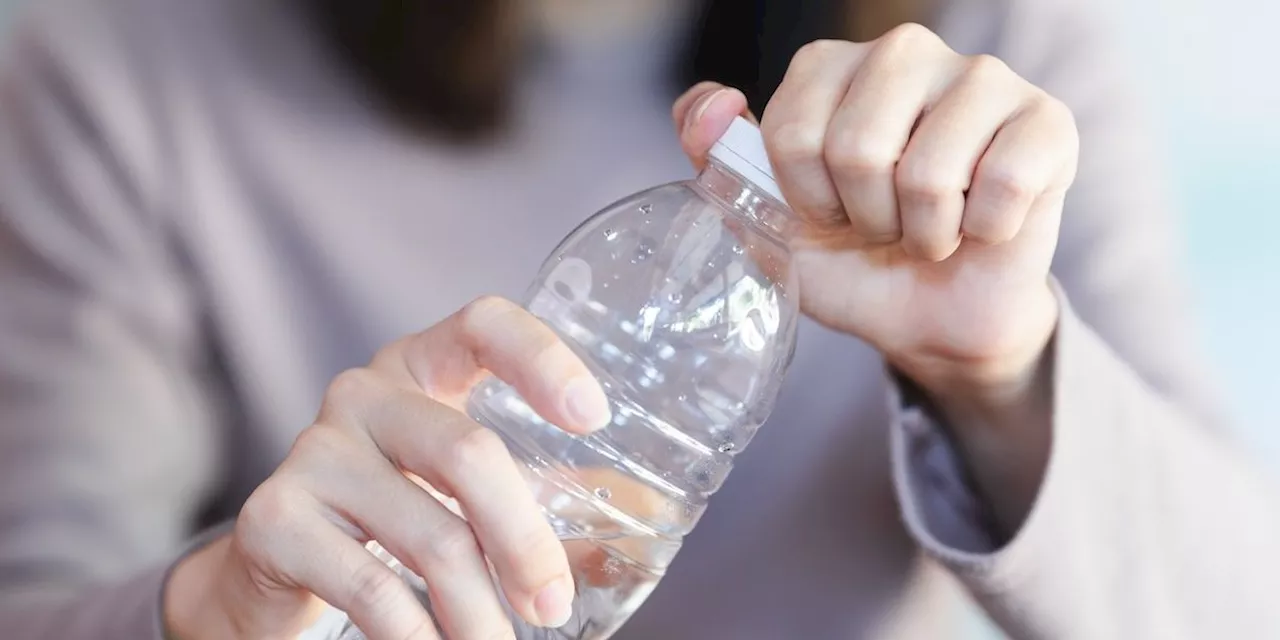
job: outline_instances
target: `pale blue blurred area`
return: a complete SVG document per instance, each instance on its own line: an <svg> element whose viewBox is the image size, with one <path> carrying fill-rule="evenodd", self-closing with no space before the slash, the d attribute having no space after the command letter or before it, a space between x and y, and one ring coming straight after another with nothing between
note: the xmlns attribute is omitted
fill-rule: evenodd
<svg viewBox="0 0 1280 640"><path fill-rule="evenodd" d="M1275 69L1280 63L1280 2L1261 0L1091 0L1107 9L1120 36L1125 37L1131 63L1169 153L1168 162L1178 191L1197 314L1204 341L1238 435L1273 475L1280 476L1280 244L1280 82ZM976 621L965 638L979 640L1002 637L984 621Z"/></svg>
<svg viewBox="0 0 1280 640"><path fill-rule="evenodd" d="M1189 255L1204 336L1242 436L1273 471L1280 472L1280 249L1280 86L1274 71L1280 59L1280 41L1274 28L1280 23L1280 4L1266 0L1128 0L1112 3L1118 25L1131 36L1130 51L1142 74L1141 83L1156 106L1170 145L1172 166L1184 207Z"/></svg>
<svg viewBox="0 0 1280 640"><path fill-rule="evenodd" d="M1240 435L1264 464L1280 476L1280 246L1280 86L1275 69L1280 63L1280 38L1274 31L1280 23L1280 4L1269 0L1099 0L1113 15L1139 73L1138 81L1154 108L1151 114L1166 137L1186 229L1189 264L1203 337ZM979 639L999 636L977 620L966 636ZM4 28L11 9L24 0L0 0L0 29Z"/></svg>

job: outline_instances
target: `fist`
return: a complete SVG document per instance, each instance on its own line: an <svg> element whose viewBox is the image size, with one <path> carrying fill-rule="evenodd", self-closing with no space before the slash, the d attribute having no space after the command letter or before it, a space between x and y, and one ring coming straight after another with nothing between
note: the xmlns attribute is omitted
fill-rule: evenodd
<svg viewBox="0 0 1280 640"><path fill-rule="evenodd" d="M1079 137L1069 108L989 56L961 56L925 27L905 24L871 43L817 41L798 51L760 123L779 186L797 215L813 224L792 239L805 311L822 323L865 339L917 380L960 375L998 379L1022 374L1038 360L1056 327L1057 303L1047 283L1065 195L1076 173ZM747 102L739 91L703 82L678 99L674 111L684 149L697 164Z"/></svg>

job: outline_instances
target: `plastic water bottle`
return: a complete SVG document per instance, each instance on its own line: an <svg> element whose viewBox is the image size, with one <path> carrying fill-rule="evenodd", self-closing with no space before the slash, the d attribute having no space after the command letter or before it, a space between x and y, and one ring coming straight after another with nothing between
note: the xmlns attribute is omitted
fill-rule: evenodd
<svg viewBox="0 0 1280 640"><path fill-rule="evenodd" d="M480 384L469 400L470 417L501 434L523 470L544 512L565 545L577 586L573 618L561 629L534 628L510 613L519 640L602 640L615 633L652 592L734 463L771 411L785 371L794 352L798 309L797 288L786 239L796 222L776 186L758 129L740 117L712 149L708 165L695 180L660 186L622 199L584 222L555 249L538 274L525 302L528 309L558 333L595 373L610 400L613 420L605 429L585 437L570 435L540 418L511 387L493 378ZM429 609L424 583L378 549L414 586ZM348 621L339 640L364 639Z"/></svg>

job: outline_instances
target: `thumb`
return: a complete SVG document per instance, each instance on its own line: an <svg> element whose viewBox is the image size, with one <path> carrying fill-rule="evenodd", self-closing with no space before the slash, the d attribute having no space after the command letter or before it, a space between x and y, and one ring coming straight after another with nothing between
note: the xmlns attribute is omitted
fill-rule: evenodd
<svg viewBox="0 0 1280 640"><path fill-rule="evenodd" d="M741 115L755 122L754 116L749 112L747 99L741 91L713 82L703 82L694 86L677 99L673 107L673 116L683 150L696 168L701 169L705 163L706 156L715 142L726 132L734 117Z"/></svg>

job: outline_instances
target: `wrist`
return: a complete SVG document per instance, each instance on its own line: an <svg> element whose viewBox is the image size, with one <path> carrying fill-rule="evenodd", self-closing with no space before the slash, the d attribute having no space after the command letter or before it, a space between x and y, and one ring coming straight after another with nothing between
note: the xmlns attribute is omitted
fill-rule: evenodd
<svg viewBox="0 0 1280 640"><path fill-rule="evenodd" d="M970 414L994 411L1022 402L1029 391L1039 386L1047 373L1049 348L1056 330L1060 310L1058 301L1052 289L1047 285L1029 294L1019 304L1009 306L1018 310L1016 316L1000 324L981 348L962 350L936 350L886 356L890 365L908 377L935 401L952 406L965 408Z"/></svg>
<svg viewBox="0 0 1280 640"><path fill-rule="evenodd" d="M172 571L164 587L163 610L166 638L173 640L237 640L239 636L229 615L225 613L218 583L227 564L230 546L230 536L223 536L179 561Z"/></svg>

